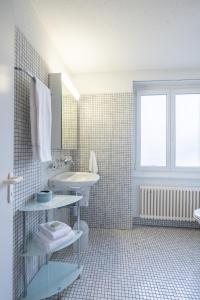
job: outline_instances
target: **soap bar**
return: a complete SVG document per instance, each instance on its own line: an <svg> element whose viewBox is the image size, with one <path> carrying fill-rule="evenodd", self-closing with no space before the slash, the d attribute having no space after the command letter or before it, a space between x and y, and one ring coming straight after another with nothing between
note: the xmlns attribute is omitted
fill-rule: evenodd
<svg viewBox="0 0 200 300"><path fill-rule="evenodd" d="M48 190L42 190L44 191L39 191L41 192L37 193L37 197L35 198L37 198L37 202L41 203L50 202L48 201L52 200L52 191Z"/></svg>

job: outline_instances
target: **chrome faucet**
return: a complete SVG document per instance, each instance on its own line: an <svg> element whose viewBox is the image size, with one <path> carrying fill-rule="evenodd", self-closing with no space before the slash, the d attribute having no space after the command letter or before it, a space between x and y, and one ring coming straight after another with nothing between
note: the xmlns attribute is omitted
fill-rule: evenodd
<svg viewBox="0 0 200 300"><path fill-rule="evenodd" d="M71 156L69 155L59 158L56 159L51 162L48 167L49 169L53 170L62 168L68 165L72 165L70 164L74 165L74 162Z"/></svg>
<svg viewBox="0 0 200 300"><path fill-rule="evenodd" d="M71 165L71 164L74 165L74 162L71 156L69 155L70 156L61 157L63 158L58 158L49 164L48 168L51 169L57 169L62 168L68 165L68 164Z"/></svg>
<svg viewBox="0 0 200 300"><path fill-rule="evenodd" d="M74 166L74 162L71 156L67 156L62 160L66 166L68 164L73 164Z"/></svg>

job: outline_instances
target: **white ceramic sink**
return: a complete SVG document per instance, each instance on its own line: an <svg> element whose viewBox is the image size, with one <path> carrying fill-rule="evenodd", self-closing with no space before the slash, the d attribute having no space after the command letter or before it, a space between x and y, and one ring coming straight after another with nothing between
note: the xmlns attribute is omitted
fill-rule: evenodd
<svg viewBox="0 0 200 300"><path fill-rule="evenodd" d="M62 190L71 189L79 189L85 187L90 187L96 183L99 179L101 177L97 174L86 172L64 172L56 176L49 179L49 187Z"/></svg>

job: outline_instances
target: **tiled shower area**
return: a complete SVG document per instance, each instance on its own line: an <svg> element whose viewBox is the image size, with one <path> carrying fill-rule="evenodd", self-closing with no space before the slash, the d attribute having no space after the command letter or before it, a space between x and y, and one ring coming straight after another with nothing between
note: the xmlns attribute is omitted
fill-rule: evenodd
<svg viewBox="0 0 200 300"><path fill-rule="evenodd" d="M50 299L79 300L123 300L134 299L195 300L200 299L200 282L199 278L200 266L200 238L199 229L181 228L170 228L169 226L178 227L183 224L178 223L150 222L146 225L154 225L150 227L137 225L145 225L138 217L137 187L133 175L133 169L135 153L135 103L133 93L112 93L106 94L82 95L79 103L78 114L78 149L69 152L59 149L52 154L57 158L63 155L72 155L74 162L73 168L77 171L88 171L89 150L94 150L96 154L99 168L100 180L90 191L90 203L88 208L81 208L81 218L87 221L90 228L88 249L81 253L81 263L84 268L81 278L57 296ZM22 218L18 210L21 206L32 198L34 194L47 185L47 180L53 173L48 169L48 165L33 161L30 138L29 95L29 89L30 79L25 75L15 73L15 150L14 154L15 174L24 176L24 181L15 188L14 227L14 300L19 300L23 290L23 262L19 255L22 245ZM47 85L49 69L44 62L20 31L16 30L16 65L29 70ZM40 213L29 215L27 222L28 226L28 239L37 229L38 223L44 221L44 216ZM54 260L74 262L76 256L72 247L58 252L53 255ZM27 276L28 282L32 279L44 260L30 259L28 263ZM64 221L69 220L69 213L60 210L56 218ZM160 225L169 227L157 227Z"/></svg>

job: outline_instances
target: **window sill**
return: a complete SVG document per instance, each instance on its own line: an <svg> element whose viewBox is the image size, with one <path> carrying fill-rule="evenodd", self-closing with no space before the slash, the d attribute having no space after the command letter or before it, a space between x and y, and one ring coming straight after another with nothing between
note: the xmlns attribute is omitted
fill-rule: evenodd
<svg viewBox="0 0 200 300"><path fill-rule="evenodd" d="M164 178L169 179L200 179L200 172L179 171L175 172L175 171L170 172L168 171L164 172L158 171L142 171L134 170L133 173L133 177L136 178L151 178L160 179Z"/></svg>

